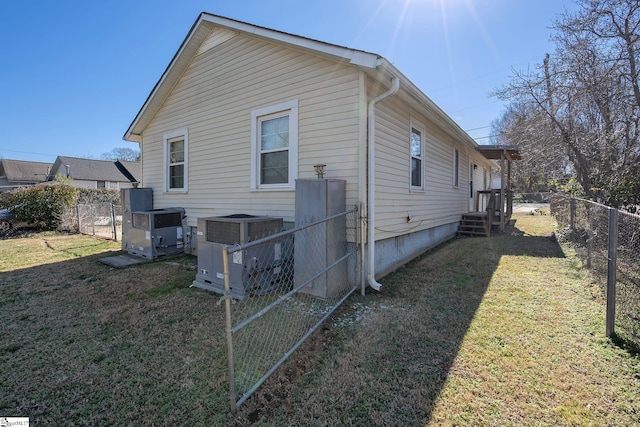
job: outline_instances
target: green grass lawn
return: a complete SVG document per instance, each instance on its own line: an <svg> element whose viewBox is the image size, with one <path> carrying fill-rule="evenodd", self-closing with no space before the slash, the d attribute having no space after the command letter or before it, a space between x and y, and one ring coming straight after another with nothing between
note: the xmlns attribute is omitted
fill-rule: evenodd
<svg viewBox="0 0 640 427"><path fill-rule="evenodd" d="M600 291L571 251L558 245L551 233L554 225L550 216L521 215L507 233L492 238L454 239L383 279L383 291L352 296L235 414L229 410L223 306L215 305L219 298L200 290L188 288L195 275L195 257L184 256L124 269L110 269L96 260L118 251L120 245L84 236L44 233L0 242L0 416L29 416L33 425L377 425L640 425L640 361L604 339L604 308Z"/></svg>

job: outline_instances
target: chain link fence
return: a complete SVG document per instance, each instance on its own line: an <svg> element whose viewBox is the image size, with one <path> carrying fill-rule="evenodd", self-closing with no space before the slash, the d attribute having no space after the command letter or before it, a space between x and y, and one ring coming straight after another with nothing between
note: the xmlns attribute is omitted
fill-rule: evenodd
<svg viewBox="0 0 640 427"><path fill-rule="evenodd" d="M514 193L513 198L513 203L549 203L552 193L548 192L535 192L533 193Z"/></svg>
<svg viewBox="0 0 640 427"><path fill-rule="evenodd" d="M361 258L357 238L360 229L358 211L355 207L346 212L245 244L222 247L224 295L227 323L227 343L230 377L231 407L235 408L244 402L360 284Z"/></svg>
<svg viewBox="0 0 640 427"><path fill-rule="evenodd" d="M640 352L640 215L619 211L618 220L617 286L616 291L616 334L628 342L633 343L636 352Z"/></svg>
<svg viewBox="0 0 640 427"><path fill-rule="evenodd" d="M80 233L117 241L121 241L122 235L122 220L121 207L112 203L102 202L101 203L79 204L64 208L62 212L56 216L59 222L55 230L72 233ZM2 211L0 215L0 239L20 237L36 229L32 224L18 219L7 211Z"/></svg>
<svg viewBox="0 0 640 427"><path fill-rule="evenodd" d="M122 235L122 216L117 207L111 203L93 203L89 204L77 204L76 209L78 224L78 232L80 233L117 241L121 241Z"/></svg>
<svg viewBox="0 0 640 427"><path fill-rule="evenodd" d="M558 234L559 240L571 243L578 254L599 280L602 288L607 297L607 335L615 336L634 352L640 352L640 215L619 210L591 201L574 197L563 193L557 193L552 196L551 205L551 212L555 217L559 226Z"/></svg>

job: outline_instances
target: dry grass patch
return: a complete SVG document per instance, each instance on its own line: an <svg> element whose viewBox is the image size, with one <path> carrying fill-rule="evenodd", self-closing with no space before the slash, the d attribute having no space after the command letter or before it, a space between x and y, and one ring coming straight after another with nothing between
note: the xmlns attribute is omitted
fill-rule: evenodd
<svg viewBox="0 0 640 427"><path fill-rule="evenodd" d="M226 385L222 311L215 306L215 299L207 293L188 288L195 274L194 257L185 256L123 269L113 269L98 263L97 259L117 251L118 244L77 235L72 236L46 233L23 239L0 242L0 251L15 253L14 260L3 259L9 270L0 274L0 323L2 327L0 350L0 415L28 416L35 425L122 425L181 424L185 419L201 425L227 423L229 419ZM44 264L37 266L38 257Z"/></svg>
<svg viewBox="0 0 640 427"><path fill-rule="evenodd" d="M118 250L118 244L86 237L45 233L0 242L0 415L29 416L34 425L363 425L640 425L640 361L604 339L604 310L599 291L572 252L560 247L551 233L553 222L550 216L525 215L516 217L516 227L497 237L454 240L423 256L383 280L383 292L352 296L235 414L230 412L224 336L224 310L216 305L217 297L189 286L195 275L195 257L183 256L120 270L98 264L97 259Z"/></svg>
<svg viewBox="0 0 640 427"><path fill-rule="evenodd" d="M587 274L572 253L565 253L552 236L553 220L547 216L524 215L516 217L516 227L503 235L490 238L459 239L448 243L384 279L382 292L351 298L350 305L335 317L330 329L314 338L330 337L330 347L314 357L294 384L286 383L291 392L274 403L273 396L285 379L284 374L302 357L298 355L241 409L241 421L281 425L524 425L633 425L640 422L638 390L640 362L603 338L604 310Z"/></svg>

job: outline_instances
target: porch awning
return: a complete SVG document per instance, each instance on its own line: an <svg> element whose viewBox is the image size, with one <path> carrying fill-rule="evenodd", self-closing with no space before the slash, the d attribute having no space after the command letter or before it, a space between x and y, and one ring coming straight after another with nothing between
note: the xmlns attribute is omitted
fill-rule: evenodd
<svg viewBox="0 0 640 427"><path fill-rule="evenodd" d="M521 160L522 158L520 150L518 146L508 145L479 145L477 148L479 152L483 154L485 158L492 160L500 160L503 158L510 161L517 160Z"/></svg>

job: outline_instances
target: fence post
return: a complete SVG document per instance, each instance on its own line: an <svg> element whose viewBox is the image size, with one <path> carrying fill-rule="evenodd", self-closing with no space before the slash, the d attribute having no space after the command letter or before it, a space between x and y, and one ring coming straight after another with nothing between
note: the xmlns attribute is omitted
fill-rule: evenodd
<svg viewBox="0 0 640 427"><path fill-rule="evenodd" d="M366 235L366 226L365 222L366 220L364 212L364 203L360 202L358 211L359 215L359 222L360 256L360 273L361 295L364 296L366 295L366 283L365 279L366 253L365 245Z"/></svg>
<svg viewBox="0 0 640 427"><path fill-rule="evenodd" d="M115 205L112 203L110 203L111 211L112 228L113 232L113 237L114 241L118 242L117 235L116 220L115 209Z"/></svg>
<svg viewBox="0 0 640 427"><path fill-rule="evenodd" d="M225 294L223 297L225 301L226 323L226 331L227 343L230 389L230 406L234 412L237 408L236 400L235 373L234 374L233 346L231 308L230 282L229 277L229 254L227 246L223 246L223 270Z"/></svg>
<svg viewBox="0 0 640 427"><path fill-rule="evenodd" d="M587 268L591 269L592 265L592 259L593 241L592 243L593 235L593 218L591 206L591 203L588 203L587 206L588 221L587 242Z"/></svg>
<svg viewBox="0 0 640 427"><path fill-rule="evenodd" d="M95 216L96 216L93 204L89 204L90 208L92 227L92 235L95 236L96 236L96 232L95 227L96 226L95 221L96 223Z"/></svg>
<svg viewBox="0 0 640 427"><path fill-rule="evenodd" d="M575 203L575 199L573 195L571 195L570 198L570 204L569 202L570 210L570 221L569 225L570 225L571 240L575 243L575 218L576 212Z"/></svg>
<svg viewBox="0 0 640 427"><path fill-rule="evenodd" d="M615 313L616 291L616 272L617 254L618 232L618 210L614 208L609 208L608 237L608 264L607 287L607 291L606 298L607 302L606 313L606 336L609 337L613 335L615 331Z"/></svg>

